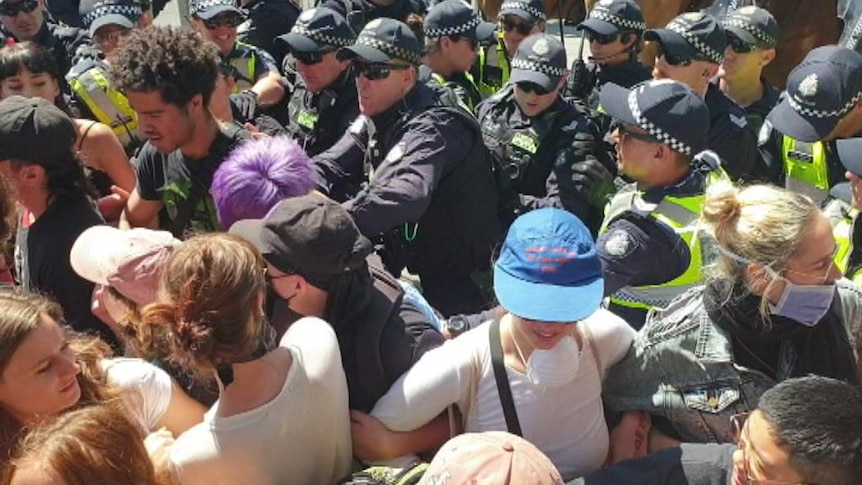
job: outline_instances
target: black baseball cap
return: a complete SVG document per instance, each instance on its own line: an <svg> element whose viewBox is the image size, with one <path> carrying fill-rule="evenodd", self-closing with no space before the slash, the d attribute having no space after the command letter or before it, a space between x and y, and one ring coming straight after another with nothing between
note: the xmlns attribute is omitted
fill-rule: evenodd
<svg viewBox="0 0 862 485"><path fill-rule="evenodd" d="M339 60L346 60L358 57L373 63L383 63L393 59L399 59L407 61L417 66L422 63L421 59L423 50L416 36L410 27L400 21L388 18L378 18L366 24L353 45L339 50L337 56Z"/></svg>
<svg viewBox="0 0 862 485"><path fill-rule="evenodd" d="M725 30L747 43L756 45L762 48L774 48L778 43L780 35L780 29L776 20L768 10L754 6L746 6L730 12L721 22Z"/></svg>
<svg viewBox="0 0 862 485"><path fill-rule="evenodd" d="M547 17L545 5L543 0L507 0L501 6L498 16L498 18L508 15L514 15L526 22L533 25L541 21L546 21Z"/></svg>
<svg viewBox="0 0 862 485"><path fill-rule="evenodd" d="M858 176L862 177L862 138L856 138L840 139L836 141L836 150L840 161L846 170Z"/></svg>
<svg viewBox="0 0 862 485"><path fill-rule="evenodd" d="M604 35L610 35L625 31L643 32L646 28L642 12L638 4L633 0L602 0L595 4L589 14L587 19L577 26L578 30L586 29Z"/></svg>
<svg viewBox="0 0 862 485"><path fill-rule="evenodd" d="M659 42L664 50L675 55L688 58L700 58L719 65L722 61L727 44L726 36L724 30L713 16L700 12L691 12L681 14L670 21L665 28L647 30L644 34L644 40Z"/></svg>
<svg viewBox="0 0 862 485"><path fill-rule="evenodd" d="M511 83L526 82L532 82L549 91L556 89L562 76L567 73L567 61L565 47L557 37L542 33L536 33L523 40L519 45L511 64L512 68L510 79Z"/></svg>
<svg viewBox="0 0 862 485"><path fill-rule="evenodd" d="M231 227L229 232L244 238L253 244L268 262L285 273L296 273L324 286L344 273L361 268L366 264L365 259L374 251L371 242L361 234L349 213L338 203L318 194L310 194L304 196L286 199L281 202L264 218L238 221Z"/></svg>
<svg viewBox="0 0 862 485"><path fill-rule="evenodd" d="M317 52L327 46L340 48L352 45L356 38L356 34L345 17L333 10L326 7L319 7L303 11L288 34L280 35L277 39L285 43L292 51L306 53Z"/></svg>
<svg viewBox="0 0 862 485"><path fill-rule="evenodd" d="M425 18L423 26L424 35L429 38L438 38L446 36L461 36L480 42L490 38L494 33L497 26L493 23L482 21L476 12L461 0L445 0L431 7Z"/></svg>
<svg viewBox="0 0 862 485"><path fill-rule="evenodd" d="M15 95L0 101L0 162L13 159L45 166L62 167L75 163L74 148L77 136L72 119L53 104L40 98L27 98Z"/></svg>
<svg viewBox="0 0 862 485"><path fill-rule="evenodd" d="M143 12L141 4L131 0L81 0L79 7L79 13L83 23L88 29L91 36L101 27L109 25L118 25L130 29L135 27Z"/></svg>
<svg viewBox="0 0 862 485"><path fill-rule="evenodd" d="M232 12L241 15L243 15L242 11L237 8L233 0L192 0L190 3L190 14L201 19L208 20L216 16L225 12Z"/></svg>

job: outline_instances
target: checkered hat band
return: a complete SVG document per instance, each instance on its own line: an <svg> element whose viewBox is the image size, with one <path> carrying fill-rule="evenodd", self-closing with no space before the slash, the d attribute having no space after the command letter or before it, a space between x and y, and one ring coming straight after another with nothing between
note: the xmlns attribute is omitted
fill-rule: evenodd
<svg viewBox="0 0 862 485"><path fill-rule="evenodd" d="M734 19L727 19L724 23L724 27L734 27L742 29L751 34L760 42L766 45L773 46L777 45L777 39L769 35L765 32L757 28L749 23L745 22L740 19L732 18Z"/></svg>
<svg viewBox="0 0 862 485"><path fill-rule="evenodd" d="M318 43L340 47L346 47L352 45L352 39L347 39L333 36L314 30L310 30L304 26L296 23L290 32L307 37Z"/></svg>
<svg viewBox="0 0 862 485"><path fill-rule="evenodd" d="M195 1L191 2L191 7L192 13L200 12L212 7L225 6L235 6L232 2L225 0L204 0L196 2Z"/></svg>
<svg viewBox="0 0 862 485"><path fill-rule="evenodd" d="M138 5L131 5L107 3L103 3L97 5L94 9L83 17L82 20L84 24L89 26L96 20L107 15L118 14L131 19L138 19L142 14L142 8Z"/></svg>
<svg viewBox="0 0 862 485"><path fill-rule="evenodd" d="M628 96L628 105L639 127L649 132L650 135L662 143L669 146L674 150L685 155L692 155L692 148L686 144L678 140L651 122L643 116L637 101L637 95L643 92L644 86L630 92Z"/></svg>
<svg viewBox="0 0 862 485"><path fill-rule="evenodd" d="M706 57L707 59L716 64L721 64L723 57L723 53L717 51L704 43L697 37L677 25L672 24L667 27L673 31L679 34L700 53Z"/></svg>
<svg viewBox="0 0 862 485"><path fill-rule="evenodd" d="M512 68L528 70L538 72L552 76L562 76L566 73L566 69L552 66L542 63L519 59L514 59L511 64Z"/></svg>
<svg viewBox="0 0 862 485"><path fill-rule="evenodd" d="M836 110L819 110L810 108L801 104L792 96L787 96L787 99L794 111L803 116L822 119L827 118L843 117L845 115L862 99L862 92L858 92L842 107Z"/></svg>
<svg viewBox="0 0 862 485"><path fill-rule="evenodd" d="M480 21L478 17L475 17L466 23L455 26L432 29L428 29L424 31L426 37L433 38L437 38L462 34L470 31L474 29L479 25Z"/></svg>
<svg viewBox="0 0 862 485"><path fill-rule="evenodd" d="M545 21L547 17L544 13L528 4L523 2L506 2L502 4L500 11L510 9L522 10L525 11L534 17L542 21Z"/></svg>
<svg viewBox="0 0 862 485"><path fill-rule="evenodd" d="M421 59L419 54L411 51L380 40L373 37L361 35L357 40L356 44L359 45L368 46L379 50L392 57L406 60L416 65L421 64Z"/></svg>
<svg viewBox="0 0 862 485"><path fill-rule="evenodd" d="M596 8L590 13L589 18L604 21L621 28L625 30L630 30L641 31L646 29L646 25L645 22L639 22L630 20L617 16L611 14L604 10L600 10Z"/></svg>

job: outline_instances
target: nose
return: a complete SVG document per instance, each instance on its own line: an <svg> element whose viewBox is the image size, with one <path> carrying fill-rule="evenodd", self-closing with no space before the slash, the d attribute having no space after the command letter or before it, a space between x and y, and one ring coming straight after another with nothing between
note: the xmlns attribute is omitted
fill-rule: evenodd
<svg viewBox="0 0 862 485"><path fill-rule="evenodd" d="M844 276L843 272L840 269L837 264L833 261L827 274L826 281L828 283L832 283L836 281Z"/></svg>
<svg viewBox="0 0 862 485"><path fill-rule="evenodd" d="M77 363L76 356L73 352L69 354L62 354L59 365L60 369L59 373L63 378L67 378L80 373L81 369L79 364Z"/></svg>

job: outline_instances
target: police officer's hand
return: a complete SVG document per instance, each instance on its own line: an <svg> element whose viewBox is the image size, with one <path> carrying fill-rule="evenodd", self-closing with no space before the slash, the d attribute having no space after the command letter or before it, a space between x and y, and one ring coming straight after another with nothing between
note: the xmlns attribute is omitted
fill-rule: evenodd
<svg viewBox="0 0 862 485"><path fill-rule="evenodd" d="M572 179L578 191L586 195L589 202L593 207L602 208L606 203L609 195L615 191L612 174L605 166L591 155L583 160L575 163L571 165L572 175Z"/></svg>
<svg viewBox="0 0 862 485"><path fill-rule="evenodd" d="M257 94L250 90L246 90L239 93L230 95L231 101L238 110L242 116L244 121L253 120L258 106L258 98Z"/></svg>

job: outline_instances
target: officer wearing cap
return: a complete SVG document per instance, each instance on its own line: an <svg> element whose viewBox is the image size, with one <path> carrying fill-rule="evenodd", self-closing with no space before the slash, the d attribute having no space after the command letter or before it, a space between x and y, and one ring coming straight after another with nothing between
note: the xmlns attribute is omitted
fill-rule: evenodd
<svg viewBox="0 0 862 485"><path fill-rule="evenodd" d="M791 71L788 77L785 96L769 114L759 133L758 143L765 170L764 179L810 196L817 202L822 202L827 198L830 187L843 181L844 171L836 154L835 140L862 135L862 55L849 49L836 46L823 46L810 51L803 61Z"/></svg>
<svg viewBox="0 0 862 485"><path fill-rule="evenodd" d="M240 7L247 19L238 28L238 40L243 43L257 47L271 54L276 62L276 66L280 66L286 53L284 45L276 40L279 36L287 34L294 25L301 12L299 6L291 0L240 0Z"/></svg>
<svg viewBox="0 0 862 485"><path fill-rule="evenodd" d="M862 151L862 138L849 138L835 141L836 153L846 171L845 176L847 182L839 183L832 187L830 191L832 198L824 208L824 214L828 217L833 228L833 233L837 246L834 262L844 275L858 286L862 286L862 225L858 216L859 212L862 207L862 162L860 155Z"/></svg>
<svg viewBox="0 0 862 485"><path fill-rule="evenodd" d="M330 149L313 158L320 190L341 201L354 218L361 232L369 237L381 239L383 260L390 272L398 276L405 266L420 277L426 299L443 314L470 313L482 309L488 301L473 278L489 270L491 251L503 232L497 215L498 205L497 188L479 128L474 118L460 109L443 106L436 92L417 80L422 51L419 41L407 25L392 19L377 19L367 24L352 46L339 51L338 58L351 60L356 73L360 115L341 139Z"/></svg>
<svg viewBox="0 0 862 485"><path fill-rule="evenodd" d="M461 104L472 112L483 98L469 71L475 62L479 45L494 36L495 25L489 22L483 22L471 8L461 0L446 0L432 7L425 18L423 26L425 45L425 56L420 71L420 78L453 90Z"/></svg>
<svg viewBox="0 0 862 485"><path fill-rule="evenodd" d="M289 33L279 38L289 49L298 75L288 103L288 118L285 124L290 135L305 149L309 156L314 156L331 147L344 133L359 113L354 74L349 61L336 59L336 50L351 45L357 36L343 16L326 7L318 7L303 12Z"/></svg>
<svg viewBox="0 0 862 485"><path fill-rule="evenodd" d="M488 46L483 46L479 49L478 58L472 72L474 77L478 82L478 86L483 97L487 97L497 92L508 82L511 69L511 59L515 54L520 43L528 36L545 31L547 16L544 2L540 0L507 0L502 4L498 17L498 30L495 44Z"/></svg>
<svg viewBox="0 0 862 485"><path fill-rule="evenodd" d="M640 7L634 0L602 0L593 7L588 16L576 29L584 31L584 35L589 41L591 57L590 62L585 65L577 58L573 64L572 71L564 96L583 100L588 108L595 113L598 108L598 94L603 84L610 82L627 88L651 78L651 73L637 58L642 45L641 37L646 26Z"/></svg>
<svg viewBox="0 0 862 485"><path fill-rule="evenodd" d="M629 90L611 83L605 86L600 97L601 105L619 124L613 135L617 143L618 167L621 173L634 182L619 191L609 204L597 243L605 277L605 294L610 296L610 309L636 328L643 326L648 309L664 306L688 288L700 282L704 253L697 229L706 184L721 171L713 153L709 158L698 154L708 146L709 110L701 97L684 84L670 80L650 80Z"/></svg>
<svg viewBox="0 0 862 485"><path fill-rule="evenodd" d="M41 0L0 0L0 22L2 29L0 36L1 43L31 41L43 46L53 54L60 72L64 73L68 72L79 49L83 47L92 49L89 38L84 30L73 27L67 27L47 20L44 4ZM63 81L60 86L63 93L69 93L69 86Z"/></svg>
<svg viewBox="0 0 862 485"><path fill-rule="evenodd" d="M139 3L132 0L82 0L80 7L81 17L96 45L104 54L104 59L88 56L79 60L66 76L76 105L82 117L92 119L109 126L123 146L128 156L132 154L146 141L138 129L137 119L125 95L112 87L106 75L107 66L120 38L126 35L133 29L139 27L139 21L143 12Z"/></svg>
<svg viewBox="0 0 862 485"><path fill-rule="evenodd" d="M244 20L244 15L234 4L233 0L192 0L190 7L192 26L204 39L215 44L218 48L221 56L235 68L239 76L232 99L243 113L245 118L253 118L258 107L268 107L280 102L286 93L275 61L271 55L262 49L237 40L237 28Z"/></svg>
<svg viewBox="0 0 862 485"><path fill-rule="evenodd" d="M598 137L585 115L563 100L559 93L568 74L565 47L556 37L540 33L530 36L521 43L512 62L513 69L510 83L490 98L479 105L478 114L484 140L492 155L504 195L502 213L505 222L511 222L519 214L542 207L560 207L574 213L595 233L600 225L606 196L613 188L610 160L606 160L607 168L594 157Z"/></svg>
<svg viewBox="0 0 862 485"><path fill-rule="evenodd" d="M723 167L733 179L750 179L758 163L756 136L748 127L745 111L728 97L716 85L709 82L717 72L722 61L727 44L725 31L712 16L702 13L685 13L676 17L663 29L647 30L644 35L645 40L658 42L658 50L652 77L659 79L669 78L686 84L704 99L710 114L708 143L706 147L716 152L721 158Z"/></svg>
<svg viewBox="0 0 862 485"><path fill-rule="evenodd" d="M769 112L779 101L780 91L771 86L762 75L762 70L776 57L776 48L780 34L778 23L768 10L753 6L747 6L734 11L722 20L728 44L715 81L723 92L745 110L748 120L749 128L758 133Z"/></svg>

